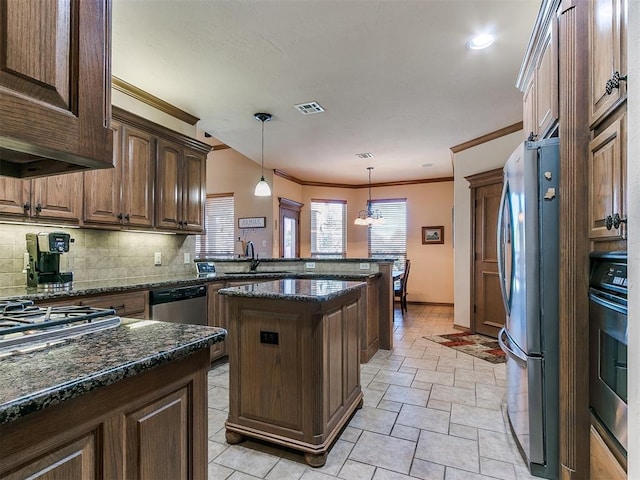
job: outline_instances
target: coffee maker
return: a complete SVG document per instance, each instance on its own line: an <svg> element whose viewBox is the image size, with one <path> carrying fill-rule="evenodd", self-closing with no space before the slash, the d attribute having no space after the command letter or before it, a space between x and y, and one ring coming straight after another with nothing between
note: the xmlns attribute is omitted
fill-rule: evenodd
<svg viewBox="0 0 640 480"><path fill-rule="evenodd" d="M40 233L27 233L26 237L27 251L29 259L29 263L27 267L27 286L47 290L66 289L71 288L73 277L73 272L60 272L60 258L63 253L69 252L69 248L71 241L70 235L63 232L52 232L48 233L42 232Z"/></svg>

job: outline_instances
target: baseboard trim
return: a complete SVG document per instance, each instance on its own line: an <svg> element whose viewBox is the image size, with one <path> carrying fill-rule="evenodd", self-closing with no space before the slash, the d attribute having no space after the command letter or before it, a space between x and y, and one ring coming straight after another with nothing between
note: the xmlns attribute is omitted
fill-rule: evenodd
<svg viewBox="0 0 640 480"><path fill-rule="evenodd" d="M454 329L462 331L468 333L472 333L472 330L468 327L459 325L454 323L453 326Z"/></svg>
<svg viewBox="0 0 640 480"><path fill-rule="evenodd" d="M411 301L407 301L408 305L420 305L441 306L448 306L453 307L454 305L453 303L441 302L425 302ZM400 303L397 301L393 302L396 303Z"/></svg>

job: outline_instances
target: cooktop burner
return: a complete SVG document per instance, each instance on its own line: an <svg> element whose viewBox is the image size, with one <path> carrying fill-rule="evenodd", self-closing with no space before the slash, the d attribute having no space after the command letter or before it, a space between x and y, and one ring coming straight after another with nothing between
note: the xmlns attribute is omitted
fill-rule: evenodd
<svg viewBox="0 0 640 480"><path fill-rule="evenodd" d="M48 344L98 330L114 327L120 324L121 320L115 314L115 310L73 305L68 306L40 307L35 305L29 300L12 300L0 301L0 356L8 352L13 353L17 350L34 348L34 344Z"/></svg>

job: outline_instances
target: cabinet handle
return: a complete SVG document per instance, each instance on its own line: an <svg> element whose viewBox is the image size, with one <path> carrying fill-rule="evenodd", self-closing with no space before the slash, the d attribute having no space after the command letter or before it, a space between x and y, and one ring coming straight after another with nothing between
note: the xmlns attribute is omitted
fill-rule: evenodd
<svg viewBox="0 0 640 480"><path fill-rule="evenodd" d="M618 229L622 223L627 224L627 218L621 218L619 214L617 213L615 213L613 217L613 221L612 221L614 229Z"/></svg>
<svg viewBox="0 0 640 480"><path fill-rule="evenodd" d="M130 219L130 215L128 214L127 213L124 217L126 221L129 221Z"/></svg>
<svg viewBox="0 0 640 480"><path fill-rule="evenodd" d="M31 209L31 205L30 202L26 202L23 206L23 208L26 214Z"/></svg>
<svg viewBox="0 0 640 480"><path fill-rule="evenodd" d="M536 141L537 137L538 136L534 134L533 131L531 131L527 139L527 141L531 141L530 142Z"/></svg>
<svg viewBox="0 0 640 480"><path fill-rule="evenodd" d="M613 226L613 217L610 215L608 215L605 220L605 225L607 230L611 230L611 229Z"/></svg>
<svg viewBox="0 0 640 480"><path fill-rule="evenodd" d="M40 213L41 212L43 208L41 203L38 203L35 208L36 212L36 213Z"/></svg>
<svg viewBox="0 0 640 480"><path fill-rule="evenodd" d="M117 216L118 219L121 220L123 219L123 214L121 213L120 212Z"/></svg>
<svg viewBox="0 0 640 480"><path fill-rule="evenodd" d="M123 304L115 306L110 306L109 308L118 311L116 310L121 310L125 308L125 305Z"/></svg>
<svg viewBox="0 0 640 480"><path fill-rule="evenodd" d="M611 79L607 80L605 87L605 90L608 96L612 93L614 88L618 89L621 81L627 81L627 75L621 76L617 70L613 75Z"/></svg>

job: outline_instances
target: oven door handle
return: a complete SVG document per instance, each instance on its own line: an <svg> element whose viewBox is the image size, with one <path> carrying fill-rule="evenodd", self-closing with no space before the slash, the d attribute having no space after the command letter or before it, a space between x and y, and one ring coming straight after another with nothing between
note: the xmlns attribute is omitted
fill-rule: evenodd
<svg viewBox="0 0 640 480"><path fill-rule="evenodd" d="M508 336L505 327L502 327L498 334L498 342L501 348L504 352L515 360L522 365L526 367L527 361L526 355L525 355L509 347L509 340L505 341L503 337Z"/></svg>
<svg viewBox="0 0 640 480"><path fill-rule="evenodd" d="M593 289L590 289L589 295L589 299L595 303L603 307L617 312L626 315L628 311L627 306L617 302L612 301L599 293Z"/></svg>

